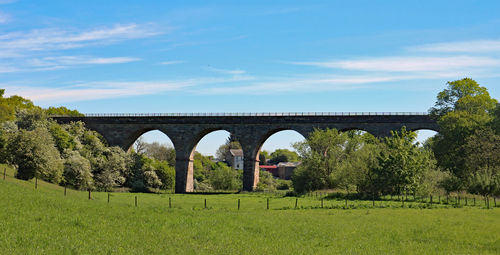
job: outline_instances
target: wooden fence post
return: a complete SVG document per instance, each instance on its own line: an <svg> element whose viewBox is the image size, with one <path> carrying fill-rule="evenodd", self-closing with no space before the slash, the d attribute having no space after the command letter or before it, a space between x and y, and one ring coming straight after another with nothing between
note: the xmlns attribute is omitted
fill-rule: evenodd
<svg viewBox="0 0 500 255"><path fill-rule="evenodd" d="M88 199L91 200L91 191L92 190L88 189Z"/></svg>
<svg viewBox="0 0 500 255"><path fill-rule="evenodd" d="M35 189L37 189L37 177L35 177Z"/></svg>
<svg viewBox="0 0 500 255"><path fill-rule="evenodd" d="M204 199L204 207L206 210L207 206L207 201L208 200Z"/></svg>
<svg viewBox="0 0 500 255"><path fill-rule="evenodd" d="M238 199L238 210L240 210L240 199Z"/></svg>
<svg viewBox="0 0 500 255"><path fill-rule="evenodd" d="M171 205L171 197L169 197L169 208L173 207Z"/></svg>
<svg viewBox="0 0 500 255"><path fill-rule="evenodd" d="M108 191L107 198L107 202L109 205L110 199L110 194Z"/></svg>
<svg viewBox="0 0 500 255"><path fill-rule="evenodd" d="M66 196L67 192L67 187L65 184L64 189L64 196Z"/></svg>
<svg viewBox="0 0 500 255"><path fill-rule="evenodd" d="M6 178L6 167L4 167L3 178L4 181Z"/></svg>
<svg viewBox="0 0 500 255"><path fill-rule="evenodd" d="M298 198L296 198L295 205L295 209L297 209L298 202Z"/></svg>
<svg viewBox="0 0 500 255"><path fill-rule="evenodd" d="M135 207L137 207L137 196L135 196Z"/></svg>
<svg viewBox="0 0 500 255"><path fill-rule="evenodd" d="M267 198L267 209L269 209L269 198Z"/></svg>

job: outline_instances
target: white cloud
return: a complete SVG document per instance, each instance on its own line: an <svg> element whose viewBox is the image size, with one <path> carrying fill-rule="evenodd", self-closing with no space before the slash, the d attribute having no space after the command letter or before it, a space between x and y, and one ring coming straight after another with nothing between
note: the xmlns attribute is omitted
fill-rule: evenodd
<svg viewBox="0 0 500 255"><path fill-rule="evenodd" d="M232 69L234 70L226 69L222 69L211 67L210 66L205 68L206 69L212 72L223 74L236 75L242 75L246 73L246 71L244 70Z"/></svg>
<svg viewBox="0 0 500 255"><path fill-rule="evenodd" d="M131 96L148 95L171 91L176 91L196 86L200 86L210 84L218 84L230 82L236 82L245 80L245 77L216 78L207 77L188 79L181 80L161 81L109 81L91 82L77 83L71 86L57 88L18 86L14 86L0 83L0 87L6 88L6 94L11 95L19 94L38 103L42 102L57 103L66 102L83 101L112 98Z"/></svg>
<svg viewBox="0 0 500 255"><path fill-rule="evenodd" d="M39 59L33 59L31 62L33 66L42 66L65 65L72 65L95 64L108 64L127 63L142 60L138 58L126 57L118 57L102 58L98 58L83 56L59 56L57 57L47 57Z"/></svg>
<svg viewBox="0 0 500 255"><path fill-rule="evenodd" d="M483 68L500 67L500 59L488 57L462 56L453 56L451 57L390 57L372 58L353 60L338 60L328 61L306 62L289 62L290 64L301 65L305 65L328 68L362 71L389 72L426 72L449 71L466 70L472 68Z"/></svg>
<svg viewBox="0 0 500 255"><path fill-rule="evenodd" d="M144 26L135 24L121 24L109 28L95 29L87 31L74 31L54 29L48 29L34 30L26 32L13 32L0 35L0 49L9 50L30 51L61 50L75 48L79 48L98 44L115 42L120 41L154 36L160 34L161 32L153 30L148 26Z"/></svg>
<svg viewBox="0 0 500 255"><path fill-rule="evenodd" d="M469 41L465 41L451 42L440 43L426 44L407 48L410 50L426 52L435 52L450 53L454 52L459 53L489 53L487 52L496 53L500 53L500 40L473 40Z"/></svg>
<svg viewBox="0 0 500 255"><path fill-rule="evenodd" d="M176 60L172 60L170 61L166 61L159 63L162 65L171 65L185 63L185 61Z"/></svg>

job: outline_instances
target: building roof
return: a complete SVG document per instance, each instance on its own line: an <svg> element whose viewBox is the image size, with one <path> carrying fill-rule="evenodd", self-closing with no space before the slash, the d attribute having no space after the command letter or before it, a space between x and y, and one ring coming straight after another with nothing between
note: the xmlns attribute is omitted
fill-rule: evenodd
<svg viewBox="0 0 500 255"><path fill-rule="evenodd" d="M278 167L275 165L259 165L260 168L265 169L275 169Z"/></svg>
<svg viewBox="0 0 500 255"><path fill-rule="evenodd" d="M300 162L280 162L278 165L278 167L296 167L302 163Z"/></svg>
<svg viewBox="0 0 500 255"><path fill-rule="evenodd" d="M243 157L243 153L242 149L230 149L230 151L231 155L235 157L238 156Z"/></svg>

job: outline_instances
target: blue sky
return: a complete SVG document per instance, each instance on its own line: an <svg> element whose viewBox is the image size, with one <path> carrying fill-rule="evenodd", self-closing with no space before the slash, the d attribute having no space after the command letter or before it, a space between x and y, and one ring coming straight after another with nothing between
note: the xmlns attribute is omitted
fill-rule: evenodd
<svg viewBox="0 0 500 255"><path fill-rule="evenodd" d="M0 0L0 88L5 88L7 95L17 94L31 99L40 106L67 106L85 113L142 112L223 112L402 111L423 112L432 106L437 93L445 87L447 82L469 76L488 88L493 97L500 98L500 1L105 1L24 1ZM301 137L285 132L264 148L285 147ZM214 135L198 146L204 154L215 150L212 140L223 140L222 135ZM151 140L159 135L150 135Z"/></svg>

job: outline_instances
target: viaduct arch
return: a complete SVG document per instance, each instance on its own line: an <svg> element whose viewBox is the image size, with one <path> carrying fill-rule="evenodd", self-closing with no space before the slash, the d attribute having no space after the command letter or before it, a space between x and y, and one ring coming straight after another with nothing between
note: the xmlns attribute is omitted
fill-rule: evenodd
<svg viewBox="0 0 500 255"><path fill-rule="evenodd" d="M83 121L87 127L100 133L111 146L119 146L125 150L129 149L138 137L151 130L159 130L170 138L176 151L176 182L175 193L193 192L193 155L197 144L205 135L213 131L222 130L228 131L239 141L242 146L244 157L243 184L243 190L250 191L254 190L259 180L259 152L264 142L273 134L285 130L294 130L306 138L315 129L321 129L334 128L341 131L357 129L366 131L377 137L389 136L391 130L400 130L404 125L409 130L428 129L439 132L438 124L425 113L266 113L239 113L203 114L89 114L83 117L56 116L52 118L61 123L68 123L74 121Z"/></svg>

